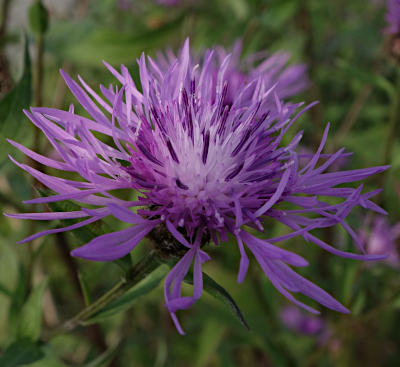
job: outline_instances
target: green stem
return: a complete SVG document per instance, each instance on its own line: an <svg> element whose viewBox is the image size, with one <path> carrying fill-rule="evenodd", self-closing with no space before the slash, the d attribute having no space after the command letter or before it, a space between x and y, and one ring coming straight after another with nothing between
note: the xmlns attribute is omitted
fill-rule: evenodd
<svg viewBox="0 0 400 367"><path fill-rule="evenodd" d="M65 322L59 327L49 334L49 339L57 335L72 331L77 327L84 324L88 320L105 307L120 297L140 281L145 278L147 274L151 272L159 266L158 258L155 251L151 251L135 266L126 273L124 278L117 283L107 292L87 307L81 311L75 316Z"/></svg>

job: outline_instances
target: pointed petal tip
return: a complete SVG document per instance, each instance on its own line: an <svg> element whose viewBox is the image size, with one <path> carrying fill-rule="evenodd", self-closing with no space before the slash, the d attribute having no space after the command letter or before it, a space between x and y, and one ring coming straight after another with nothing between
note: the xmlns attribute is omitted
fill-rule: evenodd
<svg viewBox="0 0 400 367"><path fill-rule="evenodd" d="M343 306L340 311L342 313L347 314L351 314L351 311L345 307Z"/></svg>
<svg viewBox="0 0 400 367"><path fill-rule="evenodd" d="M70 78L69 74L63 69L61 68L60 67L59 72L63 77L67 77Z"/></svg>

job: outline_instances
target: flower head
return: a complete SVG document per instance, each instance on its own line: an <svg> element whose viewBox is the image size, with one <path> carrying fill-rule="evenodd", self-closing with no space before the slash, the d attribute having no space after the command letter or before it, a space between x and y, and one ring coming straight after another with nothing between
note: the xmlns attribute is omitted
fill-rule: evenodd
<svg viewBox="0 0 400 367"><path fill-rule="evenodd" d="M399 33L400 33L400 0L388 0L387 3L387 7L386 20L388 24L387 28L385 30L386 33L395 35Z"/></svg>
<svg viewBox="0 0 400 367"><path fill-rule="evenodd" d="M56 169L78 173L84 180L78 181L48 175L24 164L14 162L58 194L53 196L34 199L29 203L44 203L62 200L73 200L82 204L82 210L69 212L33 213L9 215L16 218L40 220L84 218L81 222L66 227L42 231L20 242L26 242L47 234L75 229L110 215L132 225L127 229L103 235L72 251L72 255L95 261L107 261L120 258L135 248L144 236L157 237L157 233L168 233L179 245L180 258L165 280L166 305L179 331L183 333L176 316L177 311L191 306L202 294L202 264L210 259L203 246L211 239L215 244L226 242L229 234L234 235L241 257L237 282L243 282L250 263L246 249L252 253L273 285L289 300L314 313L319 312L294 298L293 293L301 293L332 309L342 312L349 311L326 292L295 272L291 267L303 267L308 264L304 257L274 245L279 242L298 236L334 254L355 259L375 260L383 256L368 255L345 218L356 205L382 213L382 209L369 200L380 190L362 193L362 185L355 188L344 184L359 181L388 167L378 167L346 171L326 172L334 162L346 155L342 149L332 155L322 155L329 125L325 130L320 146L303 167L299 167L296 149L303 132L298 132L288 144L283 145L282 140L301 114L314 105L300 109L302 104L284 103L279 95L280 76L271 84L261 71L249 73L227 100L232 73L231 54L219 61L218 51L209 51L198 65L191 60L188 39L178 57L165 68L143 55L138 62L141 87L137 88L126 67L122 66L120 72L105 64L122 86L100 87L103 97L98 94L79 77L80 85L61 71L68 86L90 118L75 114L73 106L67 111L48 108L33 108L25 114L46 136L63 160L55 160L38 154L15 142L9 141L27 155L45 165ZM364 255L350 253L334 248L311 233L314 229L330 227L337 224L344 226ZM288 234L267 239L258 237L265 232L262 223L267 217L284 224L292 231ZM181 285L193 262L193 296L181 296ZM135 201L124 200L114 195L116 189L135 190L139 196ZM335 203L325 198L336 198Z"/></svg>

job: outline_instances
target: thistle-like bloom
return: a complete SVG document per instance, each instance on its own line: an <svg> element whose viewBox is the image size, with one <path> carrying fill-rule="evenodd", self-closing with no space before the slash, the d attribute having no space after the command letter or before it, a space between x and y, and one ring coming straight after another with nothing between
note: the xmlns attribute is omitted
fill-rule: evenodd
<svg viewBox="0 0 400 367"><path fill-rule="evenodd" d="M386 20L388 24L388 25L385 29L385 33L396 35L400 33L400 0L388 0L387 3L387 7Z"/></svg>
<svg viewBox="0 0 400 367"><path fill-rule="evenodd" d="M45 203L63 200L73 200L82 204L82 210L69 212L29 213L9 216L24 219L44 220L84 218L81 222L66 227L42 231L20 242L26 242L47 234L71 230L92 223L110 215L132 225L126 229L100 236L72 251L72 255L95 261L110 261L124 256L136 247L144 236L160 238L168 233L179 245L171 251L182 255L165 280L166 305L179 331L183 333L176 316L177 311L191 306L202 294L202 264L210 259L204 247L211 239L215 245L226 242L230 233L235 238L241 257L238 275L238 283L244 280L249 264L248 252L252 253L271 282L289 300L311 312L319 312L294 298L293 293L301 293L334 310L345 312L349 311L326 292L295 272L291 267L307 267L307 261L299 255L276 246L276 243L298 236L336 255L356 259L374 260L382 257L366 254L355 233L344 220L355 205L383 213L382 209L369 200L380 190L362 193L362 185L354 188L345 184L362 180L387 168L381 167L345 171L327 172L334 162L346 155L343 149L332 155L323 155L322 151L327 138L328 126L316 152L303 167L299 167L296 149L303 132L298 132L290 142L283 146L282 140L299 116L313 105L300 110L301 104L284 104L275 91L279 86L280 79L270 86L262 74L243 82L238 90L232 90L231 101L226 102L231 79L230 56L226 56L215 71L217 53L210 50L199 66L191 62L188 40L177 57L164 72L153 59L142 56L138 62L141 87L137 88L126 67L122 66L120 72L105 64L122 86L100 87L103 98L78 76L81 86L61 71L68 86L90 118L75 114L73 106L67 111L48 108L33 108L25 114L46 136L62 160L56 160L38 154L15 142L10 142L31 158L58 170L78 173L84 180L78 181L48 175L24 164L14 162L58 195L34 199L28 203ZM313 229L330 227L337 224L344 226L364 254L354 254L337 249L312 234ZM286 225L291 232L282 236L265 239L263 221L268 218ZM193 262L193 296L181 295L182 283ZM134 201L123 200L114 195L113 190L135 190L139 197ZM168 241L156 241L161 251Z"/></svg>

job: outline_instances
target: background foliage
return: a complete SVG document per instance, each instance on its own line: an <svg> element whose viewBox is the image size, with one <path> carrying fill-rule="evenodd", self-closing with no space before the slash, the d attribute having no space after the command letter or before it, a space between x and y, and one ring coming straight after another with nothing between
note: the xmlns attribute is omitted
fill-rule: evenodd
<svg viewBox="0 0 400 367"><path fill-rule="evenodd" d="M315 150L327 121L333 122L328 150L344 146L355 153L348 163L348 167L363 167L391 162L392 168L386 175L372 179L366 184L371 187L384 186L386 191L377 199L390 214L388 220L394 225L400 218L400 149L398 129L399 82L395 80L399 67L389 57L390 39L381 32L385 26L383 1L257 0L180 0L176 6L165 6L149 0L71 0L62 1L2 0L0 35L0 212L20 212L33 210L20 202L40 194L26 175L8 161L7 153L26 161L4 138L11 138L50 155L51 149L24 116L21 110L35 104L66 109L74 101L57 71L60 67L74 76L81 74L92 87L113 81L101 63L103 59L116 66L123 62L137 78L138 71L136 61L142 51L153 54L168 47L176 50L189 35L193 47L198 50L218 44L229 48L237 38L242 38L245 54L266 50L273 51L284 49L292 53L292 61L308 63L311 88L294 99L321 102L298 123L305 130L304 147ZM280 312L288 303L268 282L255 263L241 287L235 283L239 257L229 244L210 250L213 261L204 269L229 292L239 306L250 328L246 329L224 303L207 294L192 308L180 315L188 335L183 337L177 333L164 306L162 280L167 269L160 267L110 308L94 316L90 325L68 333L52 333L64 320L68 319L115 284L123 273L116 263L95 263L69 257L69 249L84 241L88 233L48 236L27 245L16 245L17 241L30 233L61 223L33 223L0 218L0 366L115 366L399 366L400 290L399 264L364 264L353 260L337 258L311 246L306 251L311 264L303 273L328 290L353 311L348 317L322 309L322 331L309 335L290 328L281 321ZM331 242L346 248L349 241L340 230L321 234ZM362 211L353 213L353 225L360 228L365 220ZM132 260L137 261L145 251L145 244L133 252ZM283 245L293 248L304 245L303 240L295 239ZM282 231L274 222L264 224L270 233Z"/></svg>

